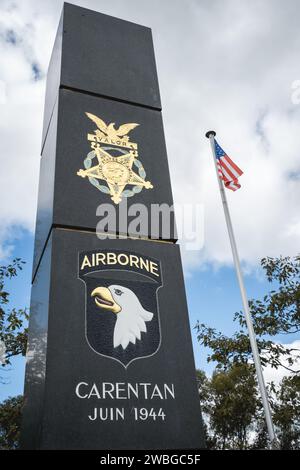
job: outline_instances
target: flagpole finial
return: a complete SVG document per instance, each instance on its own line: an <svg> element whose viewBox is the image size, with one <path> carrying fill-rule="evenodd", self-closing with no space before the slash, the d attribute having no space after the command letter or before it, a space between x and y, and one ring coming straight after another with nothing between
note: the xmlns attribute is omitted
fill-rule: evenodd
<svg viewBox="0 0 300 470"><path fill-rule="evenodd" d="M209 135L213 135L215 137L216 136L216 132L212 130L211 130L207 132L206 132L205 136L208 138L211 136Z"/></svg>

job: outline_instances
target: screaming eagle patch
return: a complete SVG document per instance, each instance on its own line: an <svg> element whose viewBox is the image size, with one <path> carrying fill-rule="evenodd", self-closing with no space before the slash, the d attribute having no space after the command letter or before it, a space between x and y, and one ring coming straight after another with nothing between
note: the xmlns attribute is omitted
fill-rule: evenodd
<svg viewBox="0 0 300 470"><path fill-rule="evenodd" d="M86 338L89 345L96 353L119 361L126 367L134 360L151 356L158 351L161 340L159 312L157 301L157 291L162 285L160 262L152 258L146 257L137 253L114 250L95 251L79 253L79 278L85 283L86 295Z"/></svg>

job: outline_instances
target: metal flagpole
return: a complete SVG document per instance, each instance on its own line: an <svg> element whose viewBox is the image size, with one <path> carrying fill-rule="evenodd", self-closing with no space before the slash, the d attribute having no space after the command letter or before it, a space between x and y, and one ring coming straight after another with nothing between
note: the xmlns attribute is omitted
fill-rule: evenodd
<svg viewBox="0 0 300 470"><path fill-rule="evenodd" d="M226 222L230 240L234 262L236 270L245 316L255 367L259 386L262 399L265 416L271 446L273 449L277 448L277 444L267 393L263 376L261 364L255 335L245 288L236 244L228 204L223 183L219 175L216 156L215 145L215 131L207 131L206 136L210 141L215 167L222 201Z"/></svg>

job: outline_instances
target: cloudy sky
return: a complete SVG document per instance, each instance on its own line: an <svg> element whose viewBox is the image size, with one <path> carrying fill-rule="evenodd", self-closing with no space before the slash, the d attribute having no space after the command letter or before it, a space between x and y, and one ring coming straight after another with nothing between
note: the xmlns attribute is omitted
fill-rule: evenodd
<svg viewBox="0 0 300 470"><path fill-rule="evenodd" d="M109 0L80 0L73 3L152 27L162 101L167 146L175 203L203 203L205 216L204 223L205 243L203 249L196 252L183 252L186 282L192 325L197 318L206 320L215 311L214 326L230 330L227 317L241 306L233 270L231 254L208 142L204 135L208 129L215 129L221 145L244 171L241 181L242 189L228 196L250 297L263 295L267 286L262 279L259 264L260 257L284 254L296 254L299 247L300 217L298 205L300 170L299 146L300 88L299 54L300 44L299 22L300 4L298 0L252 0ZM16 304L29 303L29 278L36 207L40 148L46 73L63 2L59 0L0 0L0 163L0 262L5 262L15 255L24 257L28 265L18 286L18 297L13 299ZM199 367L205 367L205 354L194 341L196 362Z"/></svg>

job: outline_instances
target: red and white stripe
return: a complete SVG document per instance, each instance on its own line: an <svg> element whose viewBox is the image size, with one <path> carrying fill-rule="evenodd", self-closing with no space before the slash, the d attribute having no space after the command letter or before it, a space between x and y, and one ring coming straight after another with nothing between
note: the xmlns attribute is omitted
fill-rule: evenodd
<svg viewBox="0 0 300 470"><path fill-rule="evenodd" d="M235 191L242 186L238 183L238 178L244 173L227 155L217 158L217 163L218 171L220 178L224 181L225 187L234 191Z"/></svg>

